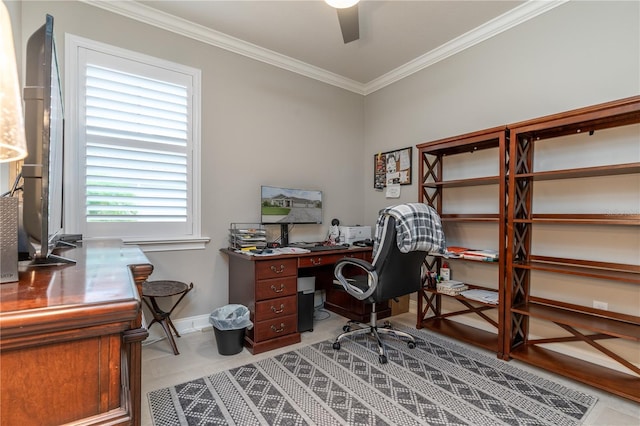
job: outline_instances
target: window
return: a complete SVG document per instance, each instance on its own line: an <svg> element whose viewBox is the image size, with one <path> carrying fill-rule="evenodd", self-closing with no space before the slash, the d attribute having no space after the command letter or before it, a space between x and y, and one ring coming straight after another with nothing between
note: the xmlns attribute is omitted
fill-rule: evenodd
<svg viewBox="0 0 640 426"><path fill-rule="evenodd" d="M200 242L199 159L200 71L192 68L72 36L67 34L67 53L65 167L65 233L82 233L84 238L120 238L127 242L144 244Z"/></svg>

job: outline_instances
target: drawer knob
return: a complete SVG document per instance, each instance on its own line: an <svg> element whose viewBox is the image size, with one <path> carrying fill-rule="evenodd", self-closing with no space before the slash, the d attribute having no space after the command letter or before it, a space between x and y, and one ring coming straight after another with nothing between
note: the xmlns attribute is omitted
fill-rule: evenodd
<svg viewBox="0 0 640 426"><path fill-rule="evenodd" d="M279 289L277 288L273 285L271 285L271 289L276 293L280 293L284 291L285 289L285 285L281 283Z"/></svg>
<svg viewBox="0 0 640 426"><path fill-rule="evenodd" d="M316 258L318 259L310 258L310 262L314 265L321 265L322 263L322 258L320 257Z"/></svg>
<svg viewBox="0 0 640 426"><path fill-rule="evenodd" d="M285 271L285 267L282 263L279 268L275 268L277 267L274 265L270 266L270 268L274 273L279 274Z"/></svg>
<svg viewBox="0 0 640 426"><path fill-rule="evenodd" d="M271 310L275 313L278 314L283 312L284 310L284 304L281 304L279 309L275 309L277 308L273 306L271 306Z"/></svg>
<svg viewBox="0 0 640 426"><path fill-rule="evenodd" d="M276 326L272 325L271 326L272 331L276 333L280 333L284 331L285 327L285 325L286 324L282 323L280 324L280 328L276 328Z"/></svg>

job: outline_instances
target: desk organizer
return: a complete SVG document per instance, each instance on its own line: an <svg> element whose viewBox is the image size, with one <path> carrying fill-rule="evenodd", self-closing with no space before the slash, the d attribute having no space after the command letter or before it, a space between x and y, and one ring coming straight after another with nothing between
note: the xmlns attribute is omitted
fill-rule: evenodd
<svg viewBox="0 0 640 426"><path fill-rule="evenodd" d="M231 223L229 230L229 248L238 250L239 249L254 247L259 249L266 248L267 241L266 234L266 230L263 225L254 223Z"/></svg>

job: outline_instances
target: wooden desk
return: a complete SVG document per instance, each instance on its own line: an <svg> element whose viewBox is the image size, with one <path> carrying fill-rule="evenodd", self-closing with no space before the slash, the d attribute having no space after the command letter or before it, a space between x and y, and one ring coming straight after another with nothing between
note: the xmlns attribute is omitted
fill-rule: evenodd
<svg viewBox="0 0 640 426"><path fill-rule="evenodd" d="M124 246L118 241L102 241L94 243L84 243L82 247L64 251L64 256L77 261L76 265L21 268L18 282L0 284L0 425L57 425L70 422L86 424L140 424L141 373L141 342L148 334L141 321L140 287L154 269L138 247Z"/></svg>
<svg viewBox="0 0 640 426"><path fill-rule="evenodd" d="M250 352L255 354L300 342L300 334L297 328L297 278L314 276L316 280L316 290L324 289L326 293L325 308L351 319L367 322L371 310L369 305L357 300L341 289L333 286L333 269L336 261L347 256L370 260L372 248L357 248L271 256L252 256L225 249L220 250L229 257L229 303L237 303L248 307L254 326L252 330L246 330L245 343ZM390 310L387 303L377 304L378 317L382 318L390 315Z"/></svg>

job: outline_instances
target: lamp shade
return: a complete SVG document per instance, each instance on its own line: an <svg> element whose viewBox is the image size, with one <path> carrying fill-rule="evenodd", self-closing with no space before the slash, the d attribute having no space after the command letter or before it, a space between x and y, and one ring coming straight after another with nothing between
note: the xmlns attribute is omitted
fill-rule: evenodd
<svg viewBox="0 0 640 426"><path fill-rule="evenodd" d="M353 6L357 4L360 0L325 0L326 3L331 6L338 9L348 8Z"/></svg>
<svg viewBox="0 0 640 426"><path fill-rule="evenodd" d="M20 95L20 85L18 79L16 59L12 33L12 29L9 14L4 2L0 2L0 162L6 162L19 160L25 158L27 154L21 96Z"/></svg>

